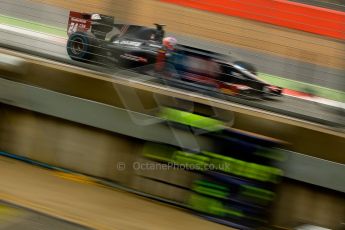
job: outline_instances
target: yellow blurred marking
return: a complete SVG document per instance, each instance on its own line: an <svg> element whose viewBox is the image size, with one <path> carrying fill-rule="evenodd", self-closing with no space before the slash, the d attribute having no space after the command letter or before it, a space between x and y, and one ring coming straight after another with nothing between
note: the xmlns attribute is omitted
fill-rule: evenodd
<svg viewBox="0 0 345 230"><path fill-rule="evenodd" d="M87 184L96 184L94 180L92 178L79 174L68 173L60 172L54 172L55 175L61 178L73 181L80 183Z"/></svg>
<svg viewBox="0 0 345 230"><path fill-rule="evenodd" d="M21 213L22 212L14 208L6 206L7 205L0 204L0 224L5 223L13 219L19 217Z"/></svg>

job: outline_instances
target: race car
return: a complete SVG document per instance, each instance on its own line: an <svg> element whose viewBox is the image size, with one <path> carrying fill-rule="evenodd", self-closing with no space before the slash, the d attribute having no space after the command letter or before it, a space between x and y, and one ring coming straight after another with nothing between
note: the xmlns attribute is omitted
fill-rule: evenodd
<svg viewBox="0 0 345 230"><path fill-rule="evenodd" d="M167 58L166 62L169 67L173 67L172 71L176 72L177 77L188 82L197 84L197 85L210 90L215 89L219 92L229 95L243 96L249 98L246 96L259 96L265 98L272 96L280 96L282 93L282 88L270 84L257 77L257 71L255 67L249 63L241 61L229 62L227 57L224 55L192 47L181 45L177 45L177 47L169 58Z"/></svg>
<svg viewBox="0 0 345 230"><path fill-rule="evenodd" d="M121 67L130 68L134 68L150 64L155 64L158 50L162 48L162 42L164 35L163 25L156 24L156 28L150 28L136 25L114 24L114 17L98 14L87 14L75 12L70 12L70 14L67 33L69 37L67 44L67 53L72 59L82 61L89 61L101 64L105 61L110 61Z"/></svg>
<svg viewBox="0 0 345 230"><path fill-rule="evenodd" d="M112 63L121 68L131 69L139 71L146 68L139 68L145 66L154 66L155 76L160 72L160 76L166 76L173 77L180 80L182 85L187 82L192 82L199 86L203 86L222 93L232 95L259 95L263 97L281 95L282 89L267 83L258 78L255 67L249 63L240 61L234 62L228 62L229 58L225 55L218 54L214 52L178 44L175 38L165 36L164 24L155 24L155 28L143 26L122 24L114 24L114 17L100 14L93 14L74 12L70 12L68 27L67 31L69 38L67 44L67 52L70 57L75 60L89 62L101 65L108 62Z"/></svg>

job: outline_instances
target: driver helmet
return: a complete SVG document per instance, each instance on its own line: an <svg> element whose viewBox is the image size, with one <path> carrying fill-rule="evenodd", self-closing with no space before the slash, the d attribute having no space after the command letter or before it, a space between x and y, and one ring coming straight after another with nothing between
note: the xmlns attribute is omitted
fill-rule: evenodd
<svg viewBox="0 0 345 230"><path fill-rule="evenodd" d="M177 43L177 40L173 37L166 37L163 39L163 43L164 47L165 47L170 50L173 50Z"/></svg>

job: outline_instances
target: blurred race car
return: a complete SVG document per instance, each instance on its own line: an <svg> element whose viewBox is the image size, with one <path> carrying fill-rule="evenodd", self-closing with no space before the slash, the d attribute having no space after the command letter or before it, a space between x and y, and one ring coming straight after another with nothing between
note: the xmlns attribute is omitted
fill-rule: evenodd
<svg viewBox="0 0 345 230"><path fill-rule="evenodd" d="M262 97L279 96L282 94L282 88L270 84L257 77L257 71L255 67L248 63L240 61L231 62L227 61L228 58L224 55L208 51L186 46L178 45L166 62L168 66L173 67L173 71L177 73L176 75L182 80L197 84L205 88L216 89L220 92L230 95L245 96L258 96Z"/></svg>
<svg viewBox="0 0 345 230"><path fill-rule="evenodd" d="M256 68L249 63L239 61L230 63L227 56L196 48L177 44L176 39L169 37L165 37L164 25L159 24L155 24L155 28L135 25L119 24L114 24L114 17L100 14L91 14L75 12L70 12L68 27L68 33L67 52L70 57L75 60L92 62L100 65L107 61L115 64L119 67L134 69L139 71L146 68L138 68L151 65L156 72L162 73L162 75L177 78L182 81L192 82L196 84L211 88L223 93L233 95L259 95L263 97L281 95L282 89L279 87L273 86L256 77Z"/></svg>
<svg viewBox="0 0 345 230"><path fill-rule="evenodd" d="M156 28L150 28L136 25L114 24L114 17L98 14L89 14L74 12L70 12L68 27L68 34L69 38L67 44L67 50L68 54L72 59L82 61L89 61L101 64L105 59L113 62L119 66L127 68L133 68L155 63L158 50L162 48L162 41L164 37L163 25L156 24Z"/></svg>

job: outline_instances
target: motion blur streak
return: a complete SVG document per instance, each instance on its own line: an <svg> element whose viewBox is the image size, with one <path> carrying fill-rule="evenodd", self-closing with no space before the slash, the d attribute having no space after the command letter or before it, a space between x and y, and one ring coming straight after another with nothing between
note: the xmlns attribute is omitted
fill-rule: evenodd
<svg viewBox="0 0 345 230"><path fill-rule="evenodd" d="M4 54L0 54L0 69L11 72L21 73L21 74L25 73L27 69L26 70L27 66L25 60L20 58Z"/></svg>
<svg viewBox="0 0 345 230"><path fill-rule="evenodd" d="M321 0L226 0L100 0L0 0L0 229L78 230L85 229L116 230L223 229L260 230L293 229L328 229L343 230L345 207L344 155L345 143L345 80L344 12L341 5L332 5L338 10L316 7Z"/></svg>
<svg viewBox="0 0 345 230"><path fill-rule="evenodd" d="M102 1L90 0L86 2L78 0L65 1L51 0L34 0L34 2L51 5L70 10L82 12L95 12L115 16L122 21L126 21L135 24L151 26L155 22L159 21L169 25L169 30L175 33L193 35L192 39L199 38L218 42L221 44L230 44L240 47L245 47L263 52L295 59L301 61L306 61L315 64L343 69L345 65L344 57L345 53L344 44L340 41L312 35L301 31L296 34L296 30L291 30L273 27L261 23L228 16L213 14L203 11L191 10L186 8L163 3L155 0L138 0L134 1L120 0L116 0L116 8L111 1Z"/></svg>
<svg viewBox="0 0 345 230"><path fill-rule="evenodd" d="M289 28L305 31L340 39L345 39L345 13L333 10L324 9L284 0L249 0L245 1L231 0L209 0L200 2L193 0L160 0L163 2L173 3L194 8L240 17L242 18L255 20Z"/></svg>
<svg viewBox="0 0 345 230"><path fill-rule="evenodd" d="M43 212L51 216L55 216L96 229L104 230L125 229L146 229L150 230L171 229L190 229L194 226L199 226L199 229L215 229L224 230L229 228L206 221L168 206L162 204L154 203L136 196L128 193L63 179L55 176L48 171L18 162L14 160L5 159L0 157L0 174L2 185L0 188L0 199L5 199L13 203L29 207L35 210ZM56 220L47 220L41 216L39 222L40 230L65 229L71 230L78 229L90 229L88 228L72 228L63 224L56 223ZM23 224L28 226L24 229L37 229L37 222L31 222L29 219L23 218L17 221L23 221L22 224L17 223L19 228L7 228L9 229L22 230ZM12 181L14 176L17 181ZM175 223L177 219L180 223Z"/></svg>
<svg viewBox="0 0 345 230"><path fill-rule="evenodd" d="M29 230L43 230L47 229L52 230L58 230L62 229L71 230L92 230L86 227L69 222L59 219L28 209L6 202L0 201L0 228L3 230L20 230L24 229ZM0 196L1 199L5 197Z"/></svg>

